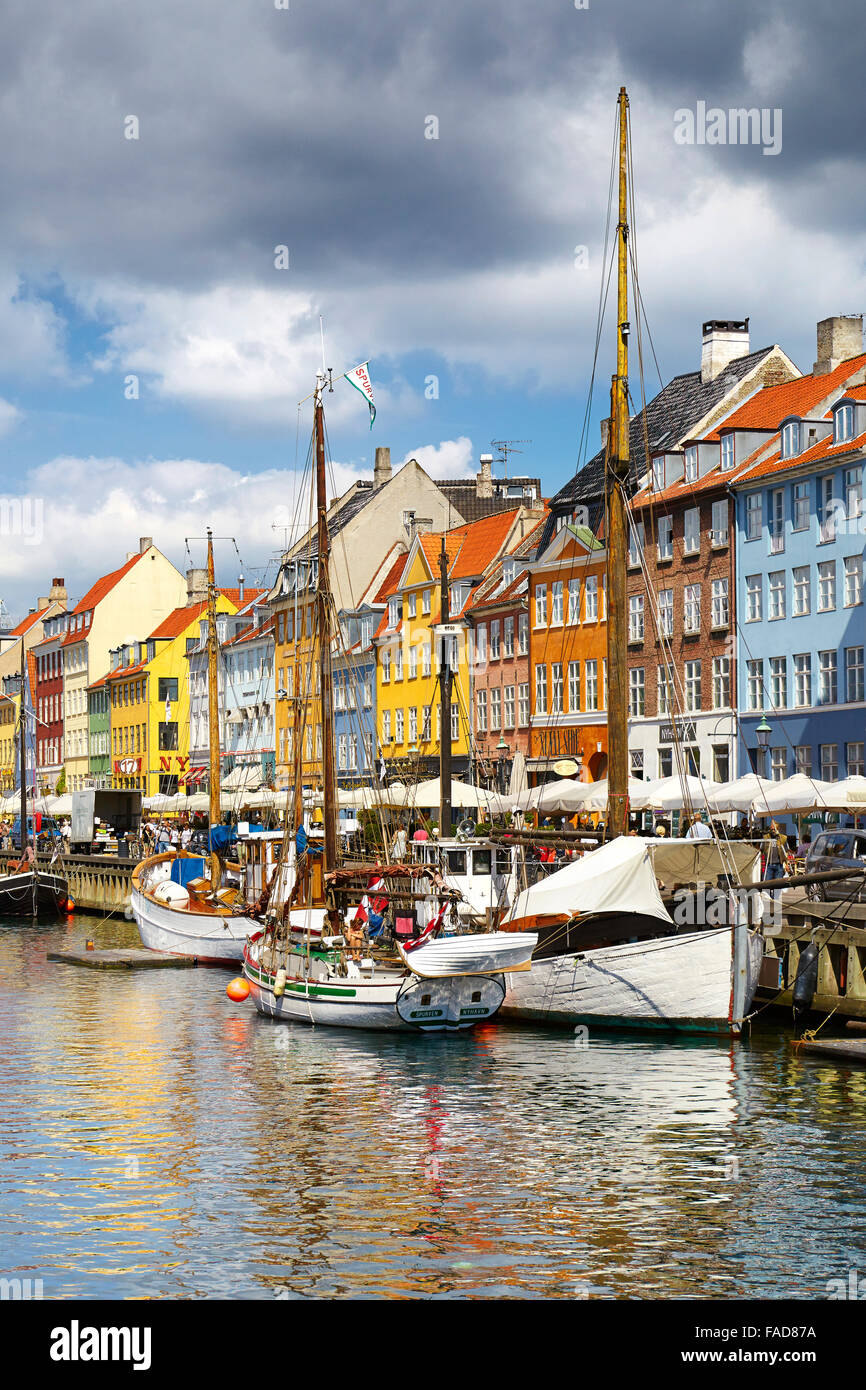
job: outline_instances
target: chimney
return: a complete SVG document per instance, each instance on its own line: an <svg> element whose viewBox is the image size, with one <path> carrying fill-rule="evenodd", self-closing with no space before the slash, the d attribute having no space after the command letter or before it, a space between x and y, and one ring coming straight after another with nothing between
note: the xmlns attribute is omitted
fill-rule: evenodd
<svg viewBox="0 0 866 1390"><path fill-rule="evenodd" d="M139 537L139 554L142 555L153 545L153 541L152 537Z"/></svg>
<svg viewBox="0 0 866 1390"><path fill-rule="evenodd" d="M207 570L203 568L191 568L186 571L187 589L187 607L207 600Z"/></svg>
<svg viewBox="0 0 866 1390"><path fill-rule="evenodd" d="M37 598L37 607L36 611L41 612L48 607L51 601L49 597L41 596Z"/></svg>
<svg viewBox="0 0 866 1390"><path fill-rule="evenodd" d="M239 603L241 606L244 602L245 584L243 573L238 578Z"/></svg>
<svg viewBox="0 0 866 1390"><path fill-rule="evenodd" d="M476 477L476 498L492 498L494 494L492 471L493 456L489 454L481 454L480 459L481 468Z"/></svg>
<svg viewBox="0 0 866 1390"><path fill-rule="evenodd" d="M373 484L374 490L377 490L390 481L391 475L390 447L380 446L376 448Z"/></svg>
<svg viewBox="0 0 866 1390"><path fill-rule="evenodd" d="M813 367L813 374L817 376L826 374L832 371L843 362L863 353L863 319L862 315L841 315L827 318L817 323L817 358Z"/></svg>
<svg viewBox="0 0 866 1390"><path fill-rule="evenodd" d="M48 601L57 602L65 606L68 600L68 595L65 586L65 581L63 577L53 577Z"/></svg>
<svg viewBox="0 0 866 1390"><path fill-rule="evenodd" d="M750 345L749 332L749 318L741 321L715 320L705 322L702 327L701 381L705 384L715 379L731 361L748 354Z"/></svg>

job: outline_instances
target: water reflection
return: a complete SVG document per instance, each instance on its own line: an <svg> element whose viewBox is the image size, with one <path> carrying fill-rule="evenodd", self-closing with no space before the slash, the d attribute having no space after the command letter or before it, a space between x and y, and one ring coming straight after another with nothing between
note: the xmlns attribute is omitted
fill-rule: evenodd
<svg viewBox="0 0 866 1390"><path fill-rule="evenodd" d="M823 1297L829 1279L866 1266L863 1192L866 1073L797 1058L775 1028L742 1045L592 1036L585 1048L571 1034L493 1025L456 1037L377 1036L274 1025L224 997L225 973L208 970L105 974L45 963L45 950L94 935L98 945L135 944L133 926L78 917L55 930L0 926L0 1057L5 1105L0 1221L6 1271L44 1278L46 1296L300 1298L315 1296Z"/></svg>

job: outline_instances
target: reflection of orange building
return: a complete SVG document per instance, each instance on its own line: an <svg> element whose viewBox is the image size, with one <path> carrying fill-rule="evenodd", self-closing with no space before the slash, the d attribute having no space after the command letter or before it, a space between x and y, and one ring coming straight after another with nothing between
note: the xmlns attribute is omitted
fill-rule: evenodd
<svg viewBox="0 0 866 1390"><path fill-rule="evenodd" d="M586 527L562 526L544 552L530 564L529 597L531 732L527 769L533 782L541 781L555 762L566 757L578 763L582 780L598 780L607 774L607 638L606 549Z"/></svg>

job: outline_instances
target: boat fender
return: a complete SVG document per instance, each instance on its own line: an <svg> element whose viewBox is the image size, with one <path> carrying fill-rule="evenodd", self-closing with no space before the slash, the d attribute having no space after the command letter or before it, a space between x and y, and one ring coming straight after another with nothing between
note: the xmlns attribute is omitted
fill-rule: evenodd
<svg viewBox="0 0 866 1390"><path fill-rule="evenodd" d="M71 897L67 897L64 910L67 915L73 915L76 909L76 905L74 901Z"/></svg>
<svg viewBox="0 0 866 1390"><path fill-rule="evenodd" d="M124 916L126 920L130 922L134 920L134 914L131 906L126 906L124 910Z"/></svg>
<svg viewBox="0 0 866 1390"><path fill-rule="evenodd" d="M820 946L812 940L799 957L797 972L793 990L793 1012L795 1021L810 1011L813 998L817 989Z"/></svg>
<svg viewBox="0 0 866 1390"><path fill-rule="evenodd" d="M287 979L287 973L285 968L280 968L277 972L274 983L273 992L276 997L282 997L285 990Z"/></svg>

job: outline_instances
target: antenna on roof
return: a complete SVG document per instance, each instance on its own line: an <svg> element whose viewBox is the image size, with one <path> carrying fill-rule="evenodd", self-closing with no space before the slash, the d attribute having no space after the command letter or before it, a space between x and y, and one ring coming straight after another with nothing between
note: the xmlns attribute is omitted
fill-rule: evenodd
<svg viewBox="0 0 866 1390"><path fill-rule="evenodd" d="M514 453L522 454L524 450L513 447L518 444L531 444L533 440L527 439L521 439L519 440L497 440L491 441L491 447L497 450L501 456L494 461L504 465L504 479L508 480L508 458L509 454Z"/></svg>

